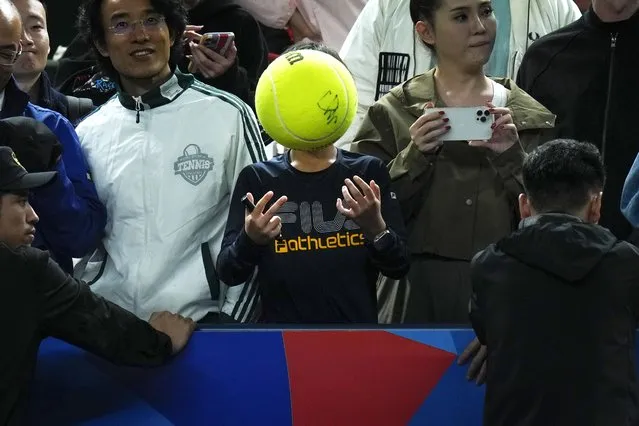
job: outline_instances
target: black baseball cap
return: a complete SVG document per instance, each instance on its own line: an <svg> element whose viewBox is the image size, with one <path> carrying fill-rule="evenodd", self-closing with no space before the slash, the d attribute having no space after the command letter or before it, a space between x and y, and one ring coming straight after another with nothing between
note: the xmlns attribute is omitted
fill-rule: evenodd
<svg viewBox="0 0 639 426"><path fill-rule="evenodd" d="M55 171L57 163L62 153L62 147L56 135L50 130L48 126L41 122L29 117L17 116L0 120L0 146L5 146L10 147L23 167L29 172L42 172Z"/></svg>
<svg viewBox="0 0 639 426"><path fill-rule="evenodd" d="M58 173L54 171L35 173L28 173L25 168L21 165L12 149L4 146L0 146L0 191L5 191L9 192L14 191L27 190L40 187L49 183Z"/></svg>

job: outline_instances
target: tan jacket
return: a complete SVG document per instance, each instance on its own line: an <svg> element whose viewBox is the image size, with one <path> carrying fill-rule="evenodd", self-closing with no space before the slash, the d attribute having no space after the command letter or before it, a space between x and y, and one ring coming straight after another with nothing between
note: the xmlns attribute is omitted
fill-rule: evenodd
<svg viewBox="0 0 639 426"><path fill-rule="evenodd" d="M376 156L387 163L397 196L401 204L409 235L409 246L413 254L430 254L453 259L470 260L474 254L507 235L517 226L519 218L517 198L522 191L521 168L525 154L548 139L547 130L554 126L555 116L508 79L494 79L509 90L507 103L519 132L521 142L500 155L486 148L469 147L466 141L447 141L436 154L422 154L411 141L409 128L422 113L427 102L432 101L439 107L445 106L437 99L432 71L415 77L395 88L370 108L354 140L351 150Z"/></svg>

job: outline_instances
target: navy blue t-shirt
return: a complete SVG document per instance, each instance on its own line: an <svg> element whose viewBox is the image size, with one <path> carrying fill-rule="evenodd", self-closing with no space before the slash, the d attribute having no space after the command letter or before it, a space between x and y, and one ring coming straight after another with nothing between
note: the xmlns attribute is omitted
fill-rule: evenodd
<svg viewBox="0 0 639 426"><path fill-rule="evenodd" d="M409 269L409 258L405 242L405 230L399 204L391 190L389 173L379 158L338 150L336 160L328 169L312 173L301 172L291 165L288 152L268 161L249 165L239 174L234 191L226 230L217 264L219 278L228 285L242 284L257 270L257 281L262 303L262 321L272 323L377 323L376 284L379 272L393 278L401 278ZM356 174L369 184L372 179L380 186L382 197L382 215L391 233L392 242L379 250L366 240L359 226L337 210L336 201L343 196L341 190L346 178L352 179ZM277 212L282 220L282 237L265 246L258 246L244 233L245 210L240 198L250 191L256 201L269 191L275 192L272 202L285 195L289 201Z"/></svg>

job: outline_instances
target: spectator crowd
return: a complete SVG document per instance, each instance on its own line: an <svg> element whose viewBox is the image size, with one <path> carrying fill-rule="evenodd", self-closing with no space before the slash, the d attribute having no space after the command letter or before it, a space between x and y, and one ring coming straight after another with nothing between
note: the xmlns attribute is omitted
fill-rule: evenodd
<svg viewBox="0 0 639 426"><path fill-rule="evenodd" d="M184 347L196 326L233 323L471 325L477 336L458 360L469 364L468 379L488 384L484 417L486 425L639 425L639 404L632 353L639 312L639 142L632 129L639 86L639 0L87 0L54 5L43 0L0 0L0 257L5 278L0 316L10 326L8 351L0 357L0 424L18 424L40 339L56 336L118 363L145 366L161 364ZM358 96L357 114L350 128L333 144L314 151L286 148L268 135L255 115L255 92L262 73L277 56L304 50L320 51L341 62L353 76ZM494 119L489 140L443 141L456 125L443 108L486 106ZM209 43L212 34L231 40L224 50Z"/></svg>

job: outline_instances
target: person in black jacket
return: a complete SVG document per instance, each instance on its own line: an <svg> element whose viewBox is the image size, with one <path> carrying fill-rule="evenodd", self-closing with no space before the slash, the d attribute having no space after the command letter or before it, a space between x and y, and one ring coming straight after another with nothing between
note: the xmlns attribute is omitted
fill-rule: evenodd
<svg viewBox="0 0 639 426"><path fill-rule="evenodd" d="M164 363L185 346L194 328L194 321L167 312L155 313L147 323L125 310L92 293L88 285L69 276L51 259L48 253L31 247L38 218L28 202L29 190L46 185L55 177L57 172L28 173L20 164L10 147L0 147L0 270L2 274L0 305L0 331L3 337L3 344L0 353L0 424L11 426L22 424L31 376L34 370L39 345L42 339L48 336L59 338L118 364L145 366L156 366Z"/></svg>
<svg viewBox="0 0 639 426"><path fill-rule="evenodd" d="M579 20L536 41L526 52L517 77L517 85L557 115L553 137L574 139L593 143L600 149L606 165L608 180L602 206L602 225L610 229L618 238L636 240L631 225L621 214L619 205L624 181L639 147L639 140L635 135L637 104L635 93L639 93L639 56L637 52L639 45L639 2L635 0L593 0L591 6Z"/></svg>
<svg viewBox="0 0 639 426"><path fill-rule="evenodd" d="M639 250L631 244L618 239L608 230L596 224L599 219L605 175L602 159L595 145L567 140L556 140L543 145L526 158L523 168L523 178L526 194L520 195L519 201L522 220L519 230L479 253L472 262L472 294L470 318L478 338L488 351L484 424L494 426L611 426L634 425L637 420L637 395L634 358L635 336L639 315Z"/></svg>
<svg viewBox="0 0 639 426"><path fill-rule="evenodd" d="M235 94L250 105L254 106L254 92L259 78L268 64L268 47L260 26L250 13L243 9L232 0L183 0L187 9L190 24L201 26L197 33L202 34L209 32L233 32L235 36L235 41L237 57L231 56L232 64L230 68L224 72L212 75L208 72L195 71L195 76L200 80L212 86ZM201 61L210 61L204 69L215 70L215 62L224 63L224 58L209 50L201 50L199 57ZM179 67L184 70L188 70L188 60L183 60Z"/></svg>

